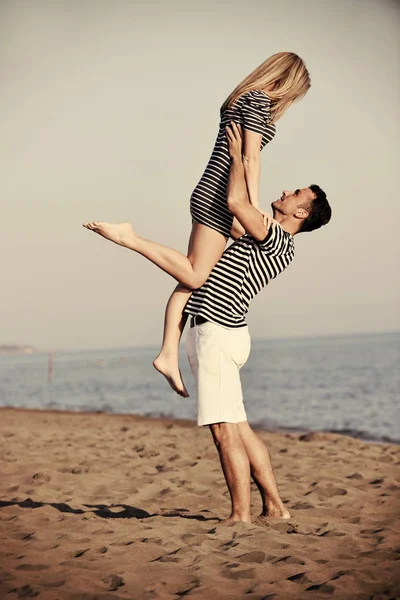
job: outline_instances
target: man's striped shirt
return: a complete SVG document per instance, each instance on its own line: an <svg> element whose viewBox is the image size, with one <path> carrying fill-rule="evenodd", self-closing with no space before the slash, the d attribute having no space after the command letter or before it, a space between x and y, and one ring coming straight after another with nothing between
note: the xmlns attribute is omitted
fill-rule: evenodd
<svg viewBox="0 0 400 600"><path fill-rule="evenodd" d="M294 255L294 238L277 224L271 227L265 240L260 242L248 234L244 235L227 248L207 279L203 286L193 292L185 308L185 313L192 315L199 315L212 322L222 326L232 328L245 326L245 318L251 301L266 285L289 265Z"/></svg>

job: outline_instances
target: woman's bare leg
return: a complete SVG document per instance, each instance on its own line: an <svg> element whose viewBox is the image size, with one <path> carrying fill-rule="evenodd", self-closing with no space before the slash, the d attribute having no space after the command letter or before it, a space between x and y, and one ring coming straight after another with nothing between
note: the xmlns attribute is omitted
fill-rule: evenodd
<svg viewBox="0 0 400 600"><path fill-rule="evenodd" d="M164 375L173 389L181 395L187 395L178 366L178 350L179 342L184 325L182 318L183 310L192 290L202 285L221 256L226 244L226 238L218 232L206 226L194 223L192 229L187 257L177 251L140 237L135 233L130 223L112 224L100 222L84 223L85 227L112 241L117 244L130 249L140 254L179 281L182 285L173 293L167 306L162 350L154 362L155 368Z"/></svg>
<svg viewBox="0 0 400 600"><path fill-rule="evenodd" d="M188 397L189 395L183 382L179 366L179 361L178 352L180 339L186 323L187 318L183 311L192 291L179 283L170 297L166 307L164 323L163 343L160 352L153 362L155 369L165 376L172 389L183 397Z"/></svg>
<svg viewBox="0 0 400 600"><path fill-rule="evenodd" d="M206 226L195 223L193 224L191 240L197 240L196 246L195 257L187 257L178 251L138 236L129 223L112 224L101 222L84 223L84 227L121 246L132 250L142 255L185 286L191 289L198 289L207 278L211 270L222 254L227 239L216 231Z"/></svg>
<svg viewBox="0 0 400 600"><path fill-rule="evenodd" d="M153 363L154 367L167 378L168 382L176 392L184 397L189 396L183 382L178 363L178 355L179 343L186 321L183 311L193 290L179 284L168 301L165 316L163 341L161 350ZM199 269L201 276L199 283L203 283L221 256L227 240L219 233L205 226L194 223L192 229L188 250L188 257L194 269Z"/></svg>

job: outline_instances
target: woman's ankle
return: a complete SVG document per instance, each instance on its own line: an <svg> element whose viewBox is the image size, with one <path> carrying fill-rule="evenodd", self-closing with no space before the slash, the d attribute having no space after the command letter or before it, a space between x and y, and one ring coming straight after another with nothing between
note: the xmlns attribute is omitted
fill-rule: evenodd
<svg viewBox="0 0 400 600"><path fill-rule="evenodd" d="M161 358L170 360L174 360L178 361L178 357L179 353L178 348L171 348L167 346L166 347L162 347L157 357L158 358L162 357Z"/></svg>

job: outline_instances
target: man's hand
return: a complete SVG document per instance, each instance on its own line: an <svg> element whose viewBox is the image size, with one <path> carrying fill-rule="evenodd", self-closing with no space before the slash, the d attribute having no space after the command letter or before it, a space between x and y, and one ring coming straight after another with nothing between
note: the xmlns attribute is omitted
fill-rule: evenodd
<svg viewBox="0 0 400 600"><path fill-rule="evenodd" d="M237 159L242 160L242 148L243 144L241 126L232 121L226 128L226 133L227 137L229 154L232 160Z"/></svg>

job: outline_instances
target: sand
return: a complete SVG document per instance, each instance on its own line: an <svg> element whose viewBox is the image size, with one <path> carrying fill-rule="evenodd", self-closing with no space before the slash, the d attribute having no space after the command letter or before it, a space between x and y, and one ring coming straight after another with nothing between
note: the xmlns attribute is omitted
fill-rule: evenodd
<svg viewBox="0 0 400 600"><path fill-rule="evenodd" d="M282 496L293 517L287 522L257 518L261 505L257 489L252 488L253 523L241 523L228 527L219 521L229 515L229 497L209 431L186 422L145 419L133 416L2 409L0 413L0 537L0 599L37 597L41 600L107 600L161 598L245 599L249 600L343 598L380 600L400 596L399 479L399 446L369 443L338 435L317 433L307 435L259 432L269 447Z"/></svg>

